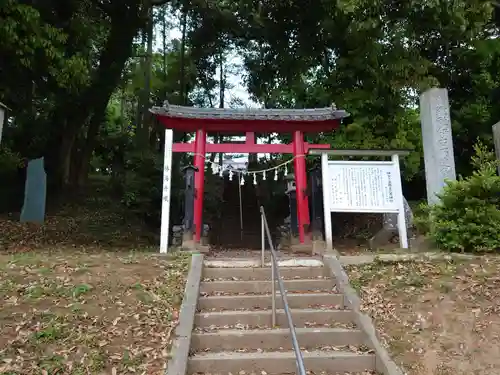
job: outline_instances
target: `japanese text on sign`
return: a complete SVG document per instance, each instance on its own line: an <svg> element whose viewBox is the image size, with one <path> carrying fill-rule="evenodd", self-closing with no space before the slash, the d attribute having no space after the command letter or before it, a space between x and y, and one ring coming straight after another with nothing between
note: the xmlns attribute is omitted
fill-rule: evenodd
<svg viewBox="0 0 500 375"><path fill-rule="evenodd" d="M398 210L398 206L394 196L395 195L394 188L395 184L393 180L398 175L394 173L394 165L391 163L383 163L379 162L375 163L364 162L359 164L352 163L329 161L328 166L330 181L330 186L324 188L329 189L330 197L330 210L333 212L389 212Z"/></svg>

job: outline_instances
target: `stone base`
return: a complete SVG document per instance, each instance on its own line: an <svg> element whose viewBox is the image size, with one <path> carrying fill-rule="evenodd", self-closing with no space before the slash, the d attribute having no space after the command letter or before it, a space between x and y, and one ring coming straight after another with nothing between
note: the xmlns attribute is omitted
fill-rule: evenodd
<svg viewBox="0 0 500 375"><path fill-rule="evenodd" d="M187 243L191 241L193 241L193 233L189 231L190 232L184 232L182 235L182 244Z"/></svg>
<svg viewBox="0 0 500 375"><path fill-rule="evenodd" d="M196 243L193 239L193 235L192 231L184 231L183 226L181 225L175 225L173 228L173 246L179 247L181 251L197 252L204 253L209 253L209 225L205 224L204 226L204 230L200 239L200 243Z"/></svg>
<svg viewBox="0 0 500 375"><path fill-rule="evenodd" d="M395 232L391 230L381 229L380 231L376 233L373 237L369 239L368 243L369 249L374 250L383 246L387 245L392 237L394 236Z"/></svg>
<svg viewBox="0 0 500 375"><path fill-rule="evenodd" d="M290 248L294 246L297 246L301 244L298 235L291 235L289 239L290 244Z"/></svg>
<svg viewBox="0 0 500 375"><path fill-rule="evenodd" d="M290 245L290 250L292 253L313 254L313 244L311 243L303 243L305 244L297 243L292 243L291 247ZM298 238L297 241L298 243Z"/></svg>
<svg viewBox="0 0 500 375"><path fill-rule="evenodd" d="M324 255L327 251L326 242L324 241L322 233L319 231L313 231L312 234L312 251L313 255Z"/></svg>
<svg viewBox="0 0 500 375"><path fill-rule="evenodd" d="M185 240L183 241L181 249L184 251L195 252L204 253L208 253L210 248L202 243L197 243L193 240L191 239L189 240Z"/></svg>
<svg viewBox="0 0 500 375"><path fill-rule="evenodd" d="M209 240L208 236L202 236L200 240L201 246L209 247Z"/></svg>
<svg viewBox="0 0 500 375"><path fill-rule="evenodd" d="M375 250L380 247L387 246L390 242L391 238L398 235L398 229L392 230L382 228L379 232L378 232L368 241L368 245L371 250ZM411 229L407 229L408 242L410 249L412 246L412 233Z"/></svg>
<svg viewBox="0 0 500 375"><path fill-rule="evenodd" d="M326 242L321 239L314 239L312 242L312 254L315 255L324 255L327 251L326 246Z"/></svg>
<svg viewBox="0 0 500 375"><path fill-rule="evenodd" d="M278 248L282 250L285 249L289 249L292 243L291 242L291 238L290 233L286 231L282 231L280 234L278 245Z"/></svg>
<svg viewBox="0 0 500 375"><path fill-rule="evenodd" d="M314 254L313 248L314 242L308 237L305 243L301 244L298 236L282 236L278 248L278 250L290 251L291 253Z"/></svg>
<svg viewBox="0 0 500 375"><path fill-rule="evenodd" d="M197 247L196 245L196 251L200 253L209 253L210 249L210 247L206 245L200 244L199 243Z"/></svg>

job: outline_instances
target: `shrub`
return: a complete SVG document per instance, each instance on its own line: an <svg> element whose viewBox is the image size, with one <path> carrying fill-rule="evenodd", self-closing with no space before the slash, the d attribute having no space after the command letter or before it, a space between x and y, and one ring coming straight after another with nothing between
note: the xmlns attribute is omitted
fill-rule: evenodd
<svg viewBox="0 0 500 375"><path fill-rule="evenodd" d="M0 147L0 176L15 173L22 165L22 161L20 155L12 151L7 147Z"/></svg>
<svg viewBox="0 0 500 375"><path fill-rule="evenodd" d="M469 178L449 182L440 195L440 203L431 206L429 210L430 228L429 236L441 248L452 251L492 252L500 249L500 178L495 170L498 164L493 153L480 143L475 146L476 156L471 160L476 170Z"/></svg>
<svg viewBox="0 0 500 375"><path fill-rule="evenodd" d="M413 221L418 233L423 234L427 234L430 230L430 221L429 223L430 207L426 202L423 202L413 209Z"/></svg>
<svg viewBox="0 0 500 375"><path fill-rule="evenodd" d="M159 227L161 220L161 215L163 180L163 154L152 151L133 151L126 154L125 172L121 181L122 203L133 212L144 219L149 225ZM180 166L180 158L174 155L172 167L170 209L171 224L181 224L184 212L184 178ZM205 175L204 209L203 218L205 223L211 223L220 210L220 204L222 196L222 182L218 175L214 175L208 170Z"/></svg>
<svg viewBox="0 0 500 375"><path fill-rule="evenodd" d="M10 150L7 146L0 146L0 197L5 198L0 200L0 212L7 212L17 210L22 205L24 194L24 173L22 169L24 165L20 155Z"/></svg>
<svg viewBox="0 0 500 375"><path fill-rule="evenodd" d="M125 172L123 177L121 178L122 202L129 210L142 218L147 223L155 227L159 226L161 213L163 170L162 164L163 160L162 155L148 150L143 152L137 151L132 151L126 154ZM178 200L172 197L174 209Z"/></svg>

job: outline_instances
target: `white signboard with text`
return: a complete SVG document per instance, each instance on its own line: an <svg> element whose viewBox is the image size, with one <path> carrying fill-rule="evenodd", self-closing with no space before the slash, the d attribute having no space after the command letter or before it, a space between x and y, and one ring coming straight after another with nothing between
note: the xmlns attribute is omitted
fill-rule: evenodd
<svg viewBox="0 0 500 375"><path fill-rule="evenodd" d="M380 213L398 213L398 226L401 248L408 248L408 243L404 211L404 205L398 155L392 155L392 161L328 161L328 156L325 152L322 156L323 202L324 207L326 240L328 248L332 248L331 212Z"/></svg>
<svg viewBox="0 0 500 375"><path fill-rule="evenodd" d="M164 162L163 171L163 183L161 217L160 253L167 253L168 249L169 231L170 206L171 190L172 161L173 143L173 129L165 129L165 136Z"/></svg>
<svg viewBox="0 0 500 375"><path fill-rule="evenodd" d="M394 182L395 176L393 162L373 162L366 164L368 162L328 161L328 171L330 182L328 189L330 196L330 208L331 212L397 212L398 208L394 195Z"/></svg>

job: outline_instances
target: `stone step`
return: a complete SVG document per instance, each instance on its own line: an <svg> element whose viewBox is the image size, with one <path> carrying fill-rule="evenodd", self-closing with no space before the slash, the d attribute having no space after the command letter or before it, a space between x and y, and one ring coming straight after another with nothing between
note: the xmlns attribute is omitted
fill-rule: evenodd
<svg viewBox="0 0 500 375"><path fill-rule="evenodd" d="M226 268L204 267L203 272L203 278L209 279L232 280L271 280L271 267L250 267ZM279 271L282 278L287 279L313 279L326 277L324 267L280 267ZM267 251L266 256L269 256Z"/></svg>
<svg viewBox="0 0 500 375"><path fill-rule="evenodd" d="M222 311L199 313L196 314L194 323L197 328L215 330L218 328L243 326L248 327L271 327L272 321L272 311L268 310L254 311L232 311ZM341 326L349 326L353 325L353 316L351 310L340 310L326 309L322 310L314 309L291 309L291 314L295 327L302 327ZM288 327L288 323L285 315L284 310L277 310L276 317L276 324L280 327Z"/></svg>
<svg viewBox="0 0 500 375"><path fill-rule="evenodd" d="M222 330L216 332L194 333L191 339L191 349L196 352L209 350L213 352L248 349L246 350L292 350L292 343L290 331L287 327L281 329L268 329L246 330L242 329ZM301 348L310 349L325 347L350 346L359 347L363 346L365 342L363 333L359 330L340 328L296 328L296 333L298 342Z"/></svg>
<svg viewBox="0 0 500 375"><path fill-rule="evenodd" d="M202 282L200 285L200 294L212 294L222 292L226 294L243 294L247 293L262 294L267 294L272 292L272 280L262 281L232 281L226 280L224 281L218 281ZM299 292L323 291L328 292L332 291L333 287L333 281L329 279L293 279L291 280L285 280L284 285L288 293ZM277 282L275 287L278 288Z"/></svg>
<svg viewBox="0 0 500 375"><path fill-rule="evenodd" d="M219 296L205 296L199 297L198 304L198 309L202 311L207 310L221 311L222 310L261 310L270 309L272 306L272 298L270 294L263 294L259 295L241 295ZM343 295L331 293L315 293L301 294L287 293L288 304L290 308L295 309L316 307L321 308L337 309L343 306ZM276 308L282 308L282 300L278 293L276 296Z"/></svg>
<svg viewBox="0 0 500 375"><path fill-rule="evenodd" d="M190 357L188 361L188 373L230 373L237 374L241 371L245 371L246 373L253 372L260 374L264 372L270 375L274 375L286 373L296 373L296 363L294 351L288 351L286 352L270 352L248 353L231 352L205 353L198 353ZM375 368L375 355L371 354L360 354L351 352L335 351L313 351L307 352L303 351L302 354L304 359L305 369L312 372L319 372L326 371L330 374L343 374L346 372L352 372L373 371Z"/></svg>

